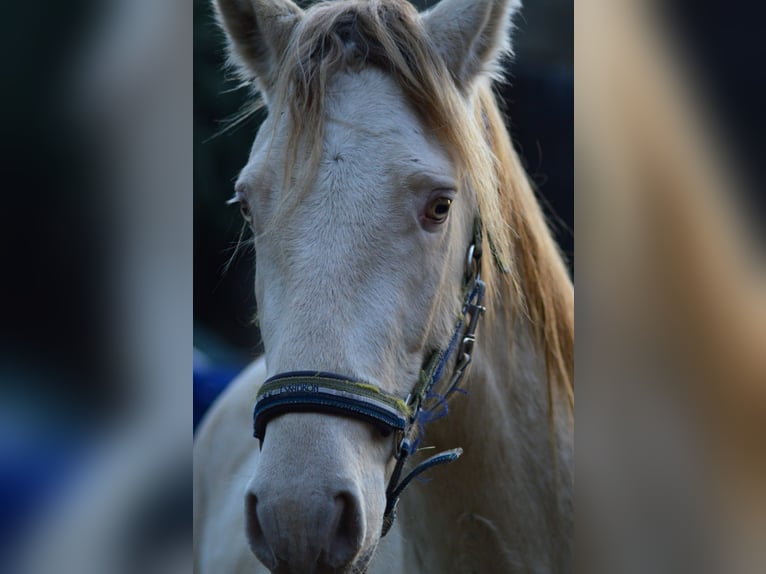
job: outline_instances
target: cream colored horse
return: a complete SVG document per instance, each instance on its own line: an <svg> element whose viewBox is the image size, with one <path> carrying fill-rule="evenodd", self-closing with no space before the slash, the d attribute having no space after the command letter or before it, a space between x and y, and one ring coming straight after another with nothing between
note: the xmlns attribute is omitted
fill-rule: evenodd
<svg viewBox="0 0 766 574"><path fill-rule="evenodd" d="M256 83L270 111L236 184L237 196L253 229L257 258L255 287L266 356L247 369L216 403L199 430L195 447L195 572L207 574L265 571L259 560L272 572L483 573L571 571L573 523L573 287L505 129L490 87L508 47L510 23L518 4L511 0L445 0L422 15L403 0L322 2L304 11L287 0L218 0L216 7L230 42L232 59L246 79ZM393 468L395 439L354 418L318 413L287 413L270 421L261 449L252 435L252 410L257 389L267 377L291 370L329 371L364 381L403 399L411 392L431 351L447 347L459 311L466 256L477 216L483 221L485 252L481 272L488 286L487 313L481 324L465 394L451 397L448 415L427 425L421 445L465 449L457 463L430 471L428 483L414 483L404 494L395 527L381 539L387 484Z"/></svg>

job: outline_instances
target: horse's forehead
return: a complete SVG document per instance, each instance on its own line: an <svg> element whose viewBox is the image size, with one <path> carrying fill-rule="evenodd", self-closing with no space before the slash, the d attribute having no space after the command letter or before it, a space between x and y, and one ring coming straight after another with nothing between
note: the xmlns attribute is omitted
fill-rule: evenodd
<svg viewBox="0 0 766 574"><path fill-rule="evenodd" d="M346 163L342 171L350 179L363 173L368 177L378 177L381 184L387 181L393 182L424 171L440 174L448 174L452 171L449 158L439 140L431 135L396 82L389 76L373 67L356 73L340 74L333 79L327 94L322 170L329 173L339 172L338 159Z"/></svg>
<svg viewBox="0 0 766 574"><path fill-rule="evenodd" d="M408 178L423 173L437 174L449 178L452 174L451 160L440 141L428 131L394 79L376 68L366 68L359 71L336 74L329 83L324 102L323 137L320 161L314 188L316 192L344 190L352 193L361 189L377 189L379 193L388 187L393 188ZM287 131L291 124L284 115L278 115L267 120L272 123L265 136L257 138L245 175L251 173L270 174L270 183L275 184L281 176L283 162L289 159Z"/></svg>
<svg viewBox="0 0 766 574"><path fill-rule="evenodd" d="M322 156L343 157L347 159L356 158L356 163L385 164L388 169L392 167L391 163L402 160L417 159L424 164L433 163L444 170L443 159L445 155L436 139L427 135L427 131L396 81L388 75L375 68L365 68L359 71L338 73L329 81L324 99L324 136ZM285 115L271 120L276 139L264 137L257 140L251 160L267 157L273 168L274 156L266 152L275 141L279 147L288 143L287 132L291 126Z"/></svg>
<svg viewBox="0 0 766 574"><path fill-rule="evenodd" d="M369 141L377 143L396 142L401 145L411 145L416 148L424 136L421 124L398 84L389 76L374 68L368 68L358 72L339 74L333 78L327 93L326 106L326 115L329 122L340 126L340 130L333 130L328 133L331 137L341 132L346 132L345 136L354 138L359 143Z"/></svg>

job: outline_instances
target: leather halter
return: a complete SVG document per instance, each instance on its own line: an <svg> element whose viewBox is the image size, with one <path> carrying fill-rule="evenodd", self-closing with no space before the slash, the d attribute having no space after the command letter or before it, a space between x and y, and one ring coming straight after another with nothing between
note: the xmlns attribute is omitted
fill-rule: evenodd
<svg viewBox="0 0 766 574"><path fill-rule="evenodd" d="M385 436L395 432L398 440L395 455L396 463L386 491L387 500L383 520L382 537L389 531L396 517L396 509L402 492L414 477L434 466L454 461L463 453L461 448L451 449L433 456L415 466L405 477L400 478L408 457L415 452L423 414L432 410L426 404L431 398L438 398L441 405L456 391L472 360L476 329L485 309L482 305L486 286L479 276L482 253L482 228L478 217L474 224L473 240L468 249L463 290L464 297L453 334L446 349L433 353L414 388L405 399L387 393L375 386L331 373L310 371L301 371L282 373L268 379L258 391L254 411L254 436L263 443L268 422L279 415L294 412L308 412L341 415L361 420L379 428ZM450 376L445 376L452 356L457 356Z"/></svg>

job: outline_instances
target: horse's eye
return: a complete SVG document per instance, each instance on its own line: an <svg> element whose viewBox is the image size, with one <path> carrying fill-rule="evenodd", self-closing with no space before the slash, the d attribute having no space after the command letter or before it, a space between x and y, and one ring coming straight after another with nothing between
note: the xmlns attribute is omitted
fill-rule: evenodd
<svg viewBox="0 0 766 574"><path fill-rule="evenodd" d="M243 218L248 224L252 224L252 217L249 206L246 200L242 199L239 202L240 210Z"/></svg>
<svg viewBox="0 0 766 574"><path fill-rule="evenodd" d="M451 198L443 197L439 197L432 201L427 207L425 215L431 222L438 223L443 223L447 218L452 202Z"/></svg>
<svg viewBox="0 0 766 574"><path fill-rule="evenodd" d="M238 205L240 209L241 214L243 218L248 224L252 225L252 214L251 214L248 202L244 194L240 192L236 192L234 196L226 202L228 206Z"/></svg>
<svg viewBox="0 0 766 574"><path fill-rule="evenodd" d="M248 224L252 224L252 214L251 214L248 202L244 194L238 191L227 203L227 205L238 205L240 209L241 214L243 218Z"/></svg>

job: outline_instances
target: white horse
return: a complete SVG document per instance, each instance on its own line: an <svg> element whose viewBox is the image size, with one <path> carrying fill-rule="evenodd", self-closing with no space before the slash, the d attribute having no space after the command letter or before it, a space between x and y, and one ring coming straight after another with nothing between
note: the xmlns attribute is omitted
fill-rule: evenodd
<svg viewBox="0 0 766 574"><path fill-rule="evenodd" d="M304 11L288 0L217 0L217 10L230 42L232 59L246 79L255 82L269 110L236 186L236 196L253 230L257 257L255 288L266 355L240 375L214 406L198 432L195 448L195 573L272 572L283 573L449 573L564 572L572 570L573 502L573 286L504 125L490 86L507 51L515 0L446 0L421 15L405 0L343 0L319 3ZM414 482L402 497L394 527L383 537L384 519L390 520L391 482L406 436L425 446L464 449L459 461L430 471L427 482ZM292 388L265 379L285 372L332 372L342 377L335 390L344 397L333 413L311 401L315 388L305 376ZM486 312L478 328L476 346L451 344L474 333L466 322L466 286L477 285L479 272L487 285ZM252 438L253 406L260 387L259 406L283 392L305 390L309 397L261 419L260 442ZM369 399L408 421L403 429L362 416L348 406ZM472 354L471 370L461 384L464 393L440 402L461 360ZM445 371L426 395L421 388L437 356ZM482 314L475 306L468 309L471 323Z"/></svg>

